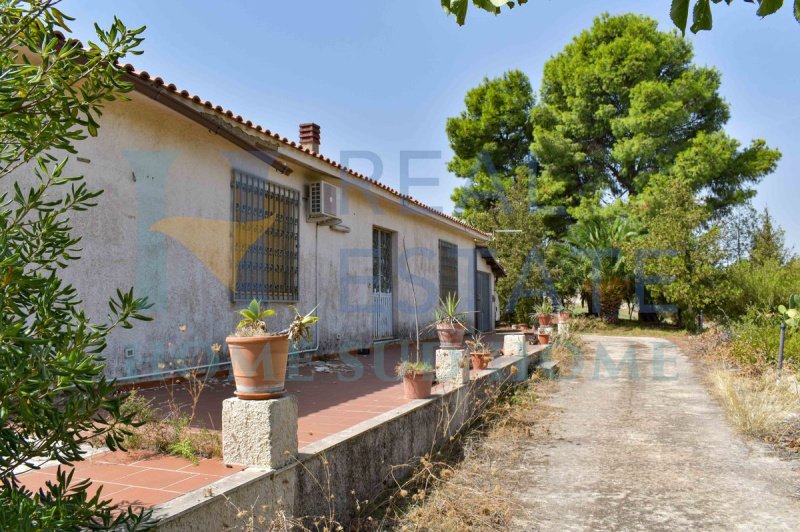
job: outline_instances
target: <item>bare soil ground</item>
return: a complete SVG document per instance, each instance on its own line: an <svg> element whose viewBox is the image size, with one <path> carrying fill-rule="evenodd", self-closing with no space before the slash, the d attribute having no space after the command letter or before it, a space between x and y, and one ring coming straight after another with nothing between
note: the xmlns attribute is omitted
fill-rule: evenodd
<svg viewBox="0 0 800 532"><path fill-rule="evenodd" d="M665 339L637 337L586 336L588 354L560 384L560 390L545 401L546 407L560 410L537 434L518 443L519 467L513 469L515 497L524 506L515 513L513 528L528 530L800 530L800 462L783 460L764 444L738 436L726 421L722 410L703 385L694 366L677 345Z"/></svg>

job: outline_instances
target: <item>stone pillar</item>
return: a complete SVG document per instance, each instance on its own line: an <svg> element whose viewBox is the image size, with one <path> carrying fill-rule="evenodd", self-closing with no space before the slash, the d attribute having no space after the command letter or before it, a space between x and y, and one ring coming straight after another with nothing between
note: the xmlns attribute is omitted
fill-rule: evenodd
<svg viewBox="0 0 800 532"><path fill-rule="evenodd" d="M508 334L504 335L503 352L504 356L518 356L525 355L527 352L525 344L525 334Z"/></svg>
<svg viewBox="0 0 800 532"><path fill-rule="evenodd" d="M528 355L520 356L519 359L512 364L516 370L512 378L512 382L523 382L528 378L529 374L529 363L530 361Z"/></svg>
<svg viewBox="0 0 800 532"><path fill-rule="evenodd" d="M460 386L469 382L470 374L470 363L465 349L446 348L436 350L436 378L439 383L443 384L447 387L455 387Z"/></svg>
<svg viewBox="0 0 800 532"><path fill-rule="evenodd" d="M296 396L289 395L278 399L264 400L244 400L234 397L223 401L222 415L223 463L250 466L257 466L277 469L292 462L298 451L297 427L298 415L298 406Z"/></svg>
<svg viewBox="0 0 800 532"><path fill-rule="evenodd" d="M558 325L558 333L559 335L568 334L569 332L569 323L563 323L559 322Z"/></svg>

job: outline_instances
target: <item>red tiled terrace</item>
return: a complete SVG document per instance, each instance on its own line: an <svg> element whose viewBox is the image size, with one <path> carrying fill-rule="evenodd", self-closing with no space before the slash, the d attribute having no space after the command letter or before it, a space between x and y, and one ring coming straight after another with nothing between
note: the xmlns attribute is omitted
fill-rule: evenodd
<svg viewBox="0 0 800 532"><path fill-rule="evenodd" d="M347 372L316 372L311 365L301 366L287 381L287 392L297 396L299 405L298 438L301 453L303 447L349 428L408 403L403 396L402 383L394 377L394 368L401 359L402 349L397 343L387 346L375 345L372 354L365 356L350 355L343 361L355 369ZM97 454L75 465L75 479L92 479L94 485L103 485L102 494L116 503L148 507L162 503L236 473L245 468L227 466L219 459L202 459L197 465L184 458L135 451L131 452L106 452ZM221 401L233 396L233 383L223 380L210 383L203 392L193 426L221 430ZM56 465L22 474L20 478L27 487L34 490L55 479ZM139 392L153 400L155 405L163 405L170 394L170 388L162 386L155 388L144 388ZM181 405L188 405L189 396L179 383L171 387L175 398ZM432 358L436 343L425 343L424 352ZM495 336L492 342L497 349L499 337Z"/></svg>

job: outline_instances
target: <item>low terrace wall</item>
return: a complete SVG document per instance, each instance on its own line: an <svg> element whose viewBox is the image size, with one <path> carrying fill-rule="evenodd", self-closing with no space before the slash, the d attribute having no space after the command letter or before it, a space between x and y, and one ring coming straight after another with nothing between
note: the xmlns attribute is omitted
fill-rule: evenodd
<svg viewBox="0 0 800 532"><path fill-rule="evenodd" d="M277 516L330 516L345 526L356 513L357 500L373 499L391 485L392 469L398 478L411 472L407 469L395 468L433 451L483 409L499 387L528 376L528 365L538 354L534 353L525 356L497 358L492 367L472 377L468 384L434 394L430 399L414 401L300 449L298 459L284 468L275 470L253 467L168 502L155 508L153 517L159 520L158 531L202 531L242 526L252 515L264 517L268 522Z"/></svg>

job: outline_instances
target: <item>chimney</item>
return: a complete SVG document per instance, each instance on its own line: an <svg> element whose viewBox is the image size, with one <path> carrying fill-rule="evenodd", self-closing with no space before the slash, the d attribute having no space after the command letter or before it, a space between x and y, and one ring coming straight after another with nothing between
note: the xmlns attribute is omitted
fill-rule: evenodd
<svg viewBox="0 0 800 532"><path fill-rule="evenodd" d="M305 123L299 125L300 133L300 142L302 147L310 150L315 153L319 153L320 145L320 126L314 123Z"/></svg>

